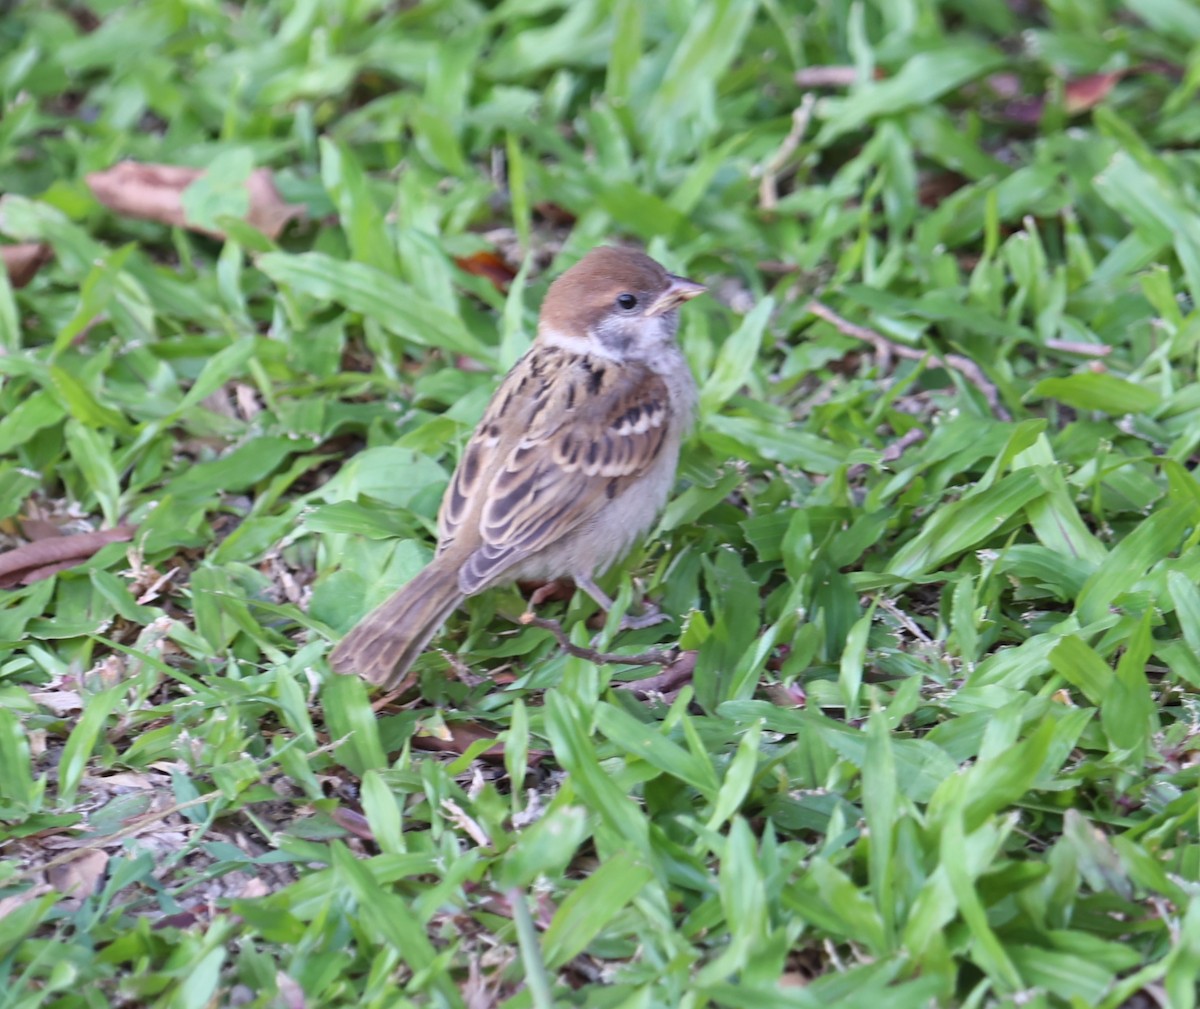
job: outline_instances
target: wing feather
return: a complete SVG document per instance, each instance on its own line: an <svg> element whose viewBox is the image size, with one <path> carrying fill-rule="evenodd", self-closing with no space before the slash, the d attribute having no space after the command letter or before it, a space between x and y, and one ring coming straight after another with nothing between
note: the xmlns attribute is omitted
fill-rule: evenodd
<svg viewBox="0 0 1200 1009"><path fill-rule="evenodd" d="M459 587L468 595L503 577L505 572L582 525L656 463L668 432L669 396L664 380L645 366L627 363L617 367L607 360L536 345L506 378L467 447L445 496L439 519L439 553L460 542L464 548L475 541L460 570Z"/></svg>

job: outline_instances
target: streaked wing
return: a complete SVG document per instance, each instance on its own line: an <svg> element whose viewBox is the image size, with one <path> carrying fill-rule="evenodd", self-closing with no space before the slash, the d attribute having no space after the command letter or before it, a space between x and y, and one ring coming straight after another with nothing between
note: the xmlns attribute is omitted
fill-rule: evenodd
<svg viewBox="0 0 1200 1009"><path fill-rule="evenodd" d="M539 346L526 356L501 387L466 450L446 496L439 521L442 538L439 551L461 536L464 544L477 535L479 544L460 569L459 585L465 594L476 592L512 567L580 526L651 467L661 452L668 428L668 391L662 379L643 365L625 363L618 367L606 360Z"/></svg>
<svg viewBox="0 0 1200 1009"><path fill-rule="evenodd" d="M453 546L461 535L469 541L475 538L474 524L488 484L521 433L528 430L528 421L539 412L546 394L547 363L542 358L546 350L536 347L525 354L508 373L492 398L484 415L467 444L444 496L438 517L439 554Z"/></svg>

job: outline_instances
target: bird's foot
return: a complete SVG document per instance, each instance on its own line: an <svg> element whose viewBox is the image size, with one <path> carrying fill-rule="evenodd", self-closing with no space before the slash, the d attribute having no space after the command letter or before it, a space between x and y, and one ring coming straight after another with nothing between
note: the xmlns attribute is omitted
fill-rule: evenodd
<svg viewBox="0 0 1200 1009"><path fill-rule="evenodd" d="M627 614L620 620L620 630L637 630L650 627L668 620L669 616L661 611L657 606L649 602L644 602L643 606L644 612L636 616Z"/></svg>

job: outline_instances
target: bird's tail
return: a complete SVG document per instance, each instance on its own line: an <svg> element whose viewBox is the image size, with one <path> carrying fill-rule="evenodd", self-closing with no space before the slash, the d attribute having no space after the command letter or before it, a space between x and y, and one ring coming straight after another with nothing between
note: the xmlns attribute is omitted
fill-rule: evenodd
<svg viewBox="0 0 1200 1009"><path fill-rule="evenodd" d="M449 615L465 599L458 586L457 573L435 559L413 579L355 625L330 654L331 667L338 673L359 675L370 683L390 690L402 685L411 666Z"/></svg>

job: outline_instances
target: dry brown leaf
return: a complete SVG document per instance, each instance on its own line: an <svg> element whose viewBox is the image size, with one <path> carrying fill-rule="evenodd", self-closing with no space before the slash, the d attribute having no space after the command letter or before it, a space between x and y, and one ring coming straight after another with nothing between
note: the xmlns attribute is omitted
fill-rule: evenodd
<svg viewBox="0 0 1200 1009"><path fill-rule="evenodd" d="M806 706L807 696L802 686L798 684L785 684L780 683L769 685L764 688L764 693L769 700L778 706L788 708L802 708Z"/></svg>
<svg viewBox="0 0 1200 1009"><path fill-rule="evenodd" d="M222 238L225 233L198 226L187 221L182 202L183 191L204 174L204 170L179 166L125 161L107 170L86 175L86 180L97 199L111 210L135 218L151 220ZM245 221L272 239L276 239L290 221L304 216L305 208L284 202L276 187L270 169L260 168L252 172L247 181L250 206Z"/></svg>
<svg viewBox="0 0 1200 1009"><path fill-rule="evenodd" d="M365 816L357 811L340 806L333 809L330 815L333 821L352 834L365 840L375 841L374 834Z"/></svg>
<svg viewBox="0 0 1200 1009"><path fill-rule="evenodd" d="M438 735L416 734L411 738L412 746L420 750L461 755L474 743L482 739L488 740L496 738L495 733L475 723L460 722L442 727ZM479 758L489 763L502 763L504 751L502 745L498 742L481 754ZM534 766L546 756L546 751L530 750L528 756L528 762Z"/></svg>
<svg viewBox="0 0 1200 1009"><path fill-rule="evenodd" d="M188 929L200 923L202 919L194 911L183 911L162 917L156 920L153 927L157 930L169 928Z"/></svg>
<svg viewBox="0 0 1200 1009"><path fill-rule="evenodd" d="M133 537L137 527L120 526L110 529L65 536L33 542L0 554L0 589L22 584L27 585L85 561L109 543L127 541Z"/></svg>
<svg viewBox="0 0 1200 1009"><path fill-rule="evenodd" d="M266 882L260 877L255 876L248 879L241 887L237 895L241 899L252 899L268 896L271 892L270 888Z"/></svg>
<svg viewBox="0 0 1200 1009"><path fill-rule="evenodd" d="M60 689L56 690L30 692L29 696L34 702L47 708L56 715L61 716L74 712L82 710L83 704L82 699L79 693L71 690Z"/></svg>
<svg viewBox="0 0 1200 1009"><path fill-rule="evenodd" d="M1049 101L1049 93L1038 96L1019 97L1019 81L1013 74L1001 73L988 78L988 84L999 97L1010 99L1000 107L1000 117L1010 122L1034 125L1040 122L1044 115ZM1091 110L1106 98L1118 82L1130 71L1119 70L1113 72L1088 75L1066 81L1063 85L1063 108L1068 116L1075 116Z"/></svg>
<svg viewBox="0 0 1200 1009"><path fill-rule="evenodd" d="M97 891L109 861L109 855L102 850L91 849L80 852L79 856L63 864L51 867L47 871L48 882L57 890L63 894L80 898L89 896Z"/></svg>
<svg viewBox="0 0 1200 1009"><path fill-rule="evenodd" d="M159 789L164 791L169 788L171 779L169 775L161 773L129 772L116 772L91 780L103 782L107 789L115 791L124 790L141 791Z"/></svg>
<svg viewBox="0 0 1200 1009"><path fill-rule="evenodd" d="M64 529L59 523L45 518L37 517L29 517L20 519L20 532L23 538L31 542L47 539L52 539L64 535Z"/></svg>
<svg viewBox="0 0 1200 1009"><path fill-rule="evenodd" d="M1075 115L1089 110L1101 102L1111 91L1115 85L1124 75L1125 71L1089 75L1068 81L1064 87L1064 108L1069 115Z"/></svg>
<svg viewBox="0 0 1200 1009"><path fill-rule="evenodd" d="M496 734L476 724L463 722L450 726L443 726L437 735L429 734L418 734L413 736L411 742L415 748L432 752L444 752L461 755L474 743L482 739L494 739ZM497 743L482 754L485 759L501 757L504 749Z"/></svg>
<svg viewBox="0 0 1200 1009"><path fill-rule="evenodd" d="M43 243L22 243L0 247L0 253L11 284L15 288L21 288L28 284L36 274L40 267L52 258L53 254L51 247Z"/></svg>
<svg viewBox="0 0 1200 1009"><path fill-rule="evenodd" d="M467 256L455 258L455 263L466 272L489 280L499 292L506 293L516 273L507 262L494 252L485 249Z"/></svg>
<svg viewBox="0 0 1200 1009"><path fill-rule="evenodd" d="M576 214L556 203L549 201L541 201L534 204L534 212L552 227L567 228L573 225L577 219Z"/></svg>

